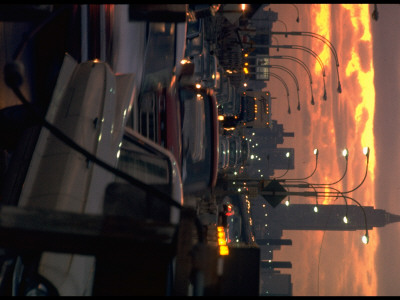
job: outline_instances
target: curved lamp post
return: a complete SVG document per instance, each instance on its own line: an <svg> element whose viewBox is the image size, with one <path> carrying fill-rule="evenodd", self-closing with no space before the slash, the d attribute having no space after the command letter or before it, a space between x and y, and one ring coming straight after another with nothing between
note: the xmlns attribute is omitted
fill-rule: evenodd
<svg viewBox="0 0 400 300"><path fill-rule="evenodd" d="M368 228L367 223L367 219L365 211L361 204L358 201L351 197L342 195L344 197L351 200L357 204L362 210L363 212L366 229L366 230L365 234L362 237L361 239L364 244L368 244L369 242Z"/></svg>
<svg viewBox="0 0 400 300"><path fill-rule="evenodd" d="M343 219L344 223L348 224L347 213L347 199L349 199L356 203L361 209L363 213L364 217L365 229L366 230L364 235L361 238L362 243L364 244L368 244L369 242L368 227L367 223L367 219L366 215L365 210L359 202L353 198L346 196L342 195L346 203L346 215ZM320 261L322 245L323 239L321 242L319 254L318 263L318 296L319 294L319 273ZM337 196L335 200L338 198Z"/></svg>
<svg viewBox="0 0 400 300"><path fill-rule="evenodd" d="M344 192L340 192L343 194L347 194L352 192L358 189L364 182L367 176L368 170L369 160L370 148L368 147L364 147L363 149L363 153L366 157L367 161L366 163L366 167L365 174L363 179L358 186L357 186L351 190Z"/></svg>
<svg viewBox="0 0 400 300"><path fill-rule="evenodd" d="M346 201L346 208L347 206L347 199L354 200L361 208L361 205L351 197L344 195L354 191L358 189L364 182L367 176L368 171L369 159L370 150L369 147L363 147L363 154L367 157L366 169L365 174L363 180L354 188L348 191L342 192L332 187L328 186L328 184L313 184L305 182L304 184L290 185L286 185L287 187L308 188L313 188L315 192L295 192L285 193L286 195L311 196L320 197L318 196L329 197L336 197L340 194ZM320 188L324 188L324 189L328 188L333 190L336 192L329 192L323 191L325 192L316 191L315 187ZM343 154L346 158L346 166L347 164L347 149L343 150ZM364 243L368 243L368 233L362 238L367 242ZM347 218L347 210L345 215L344 221L346 224ZM344 177L343 175L339 181ZM346 169L347 171L347 166Z"/></svg>
<svg viewBox="0 0 400 300"><path fill-rule="evenodd" d="M358 189L364 182L367 176L368 171L369 159L370 150L369 147L364 147L363 149L363 153L366 157L367 161L366 163L366 167L365 174L363 179L357 186L350 190L344 192L340 192L342 195L351 193ZM337 194L333 192L323 192L323 195L327 196L328 195ZM319 184L323 189L327 184ZM339 182L341 180L340 178ZM315 184L314 184L312 185L317 185ZM336 183L339 181L335 182ZM343 175L342 177L344 177ZM305 187L304 185L303 187Z"/></svg>
<svg viewBox="0 0 400 300"><path fill-rule="evenodd" d="M342 152L342 156L345 157L346 162L345 169L345 170L341 178L336 181L331 183L323 184L313 183L313 185L322 186L327 186L336 184L340 182L345 176L347 172L348 166L348 157L349 153L347 148L344 148Z"/></svg>
<svg viewBox="0 0 400 300"><path fill-rule="evenodd" d="M300 21L299 16L299 12L298 8L295 4L289 3L294 6L297 12L297 16L296 21L298 24Z"/></svg>
<svg viewBox="0 0 400 300"><path fill-rule="evenodd" d="M243 42L243 44L247 44L251 46L253 48L276 48L278 52L280 48L294 49L298 50L302 50L307 52L313 56L318 62L321 68L323 77L323 83L324 89L323 100L327 100L326 86L325 81L325 68L323 63L320 57L311 49L307 47L298 45L275 45L271 44L263 45L256 45L252 42Z"/></svg>
<svg viewBox="0 0 400 300"><path fill-rule="evenodd" d="M374 4L374 9L372 13L371 14L372 19L376 21L378 20L379 16L378 7L377 9L377 4Z"/></svg>
<svg viewBox="0 0 400 300"><path fill-rule="evenodd" d="M290 152L288 152L287 151L286 156L288 159L288 167L285 173L282 175L278 177L275 177L274 179L283 177L284 176L288 173L290 164Z"/></svg>
<svg viewBox="0 0 400 300"><path fill-rule="evenodd" d="M298 45L278 45L280 46L269 44L271 45L263 46L255 46L258 47L277 48L283 48L292 49L301 50L305 51L314 56L320 65L322 71L323 77L324 92L323 97L324 100L327 100L326 86L325 81L325 68L323 63L320 57L312 50L306 47Z"/></svg>
<svg viewBox="0 0 400 300"><path fill-rule="evenodd" d="M347 213L348 211L348 206L347 199L348 199L356 203L361 209L363 213L366 230L365 234L363 235L361 239L364 244L368 244L369 240L368 230L367 219L365 211L361 204L358 201L351 197L344 195L343 192L340 191L334 188L330 187L332 189L336 190L337 193L345 200L346 206L346 213L344 218L343 219L344 223L348 223Z"/></svg>
<svg viewBox="0 0 400 300"><path fill-rule="evenodd" d="M288 114L291 114L291 112L289 100L289 91L288 87L286 83L281 77L274 73L270 72L270 75L274 77L275 78L276 78L281 81L281 82L284 86L286 89L287 94L288 110ZM269 157L268 155L267 157Z"/></svg>
<svg viewBox="0 0 400 300"><path fill-rule="evenodd" d="M323 188L336 184L342 180L345 176L347 172L348 166L348 155L349 153L347 148L344 148L342 152L342 156L345 157L346 162L345 169L345 170L340 179L336 180L335 182L327 183L307 183L307 182L303 184L298 186L299 187L306 188L310 186L312 186L323 187ZM289 181L289 180L293 181L297 181L307 179L311 177L314 173L316 169L316 167L315 166L314 172L308 177L300 179L291 179L281 180L284 181ZM315 149L314 152L314 154L318 155L318 149ZM317 155L316 157L316 165L317 163ZM315 152L316 150L317 152L316 154Z"/></svg>
<svg viewBox="0 0 400 300"><path fill-rule="evenodd" d="M277 19L276 22L278 22L282 23L285 27L286 33L287 31L287 27L285 23L286 22L284 22L281 20ZM287 35L284 36L287 37Z"/></svg>
<svg viewBox="0 0 400 300"><path fill-rule="evenodd" d="M282 179L278 180L279 182L294 181L302 181L307 179L313 176L317 168L318 162L318 157L319 151L316 147L313 151L313 153L315 156L315 165L314 169L312 173L306 177L302 178L294 178ZM308 185L301 186L304 187L308 187L316 184L312 184L306 183ZM297 187L299 187L298 185Z"/></svg>
<svg viewBox="0 0 400 300"><path fill-rule="evenodd" d="M300 110L301 106L300 108L299 88L299 84L297 78L293 72L289 69L283 66L279 65L265 65L265 67L270 68L275 68L283 70L289 74L293 79L295 83L297 89L298 103L297 110L301 111Z"/></svg>
<svg viewBox="0 0 400 300"><path fill-rule="evenodd" d="M301 60L296 57L292 56L282 55L280 56L267 56L271 59L288 59L294 61L298 63L304 68L308 75L310 83L310 89L312 98L311 100L311 104L313 105L315 104L313 95L312 84L312 76L310 71L306 64Z"/></svg>
<svg viewBox="0 0 400 300"><path fill-rule="evenodd" d="M364 216L366 231L365 235L362 236L362 242L366 245L369 241L368 230L366 214L364 209L360 203L358 201L351 197L346 195L342 192L337 189L332 187L328 187L328 188L333 190L336 192L323 192L320 194L322 192L317 192L315 188L326 188L321 186L319 187L315 187L314 185L307 183L306 183L301 186L313 187L314 191L313 196L314 196L318 199L319 196L330 197L336 197L335 201L339 196L339 195L344 199L346 206L346 213L344 217L343 218L343 222L347 224L348 222L348 203L347 201L348 199L354 202L362 209ZM318 200L317 200L316 204L316 208L315 206L313 211L318 212ZM299 187L302 185L285 185L285 187Z"/></svg>
<svg viewBox="0 0 400 300"><path fill-rule="evenodd" d="M279 52L279 43L277 38L273 36L271 36L272 39L273 37L276 42L278 46L276 49L277 49L277 52Z"/></svg>
<svg viewBox="0 0 400 300"><path fill-rule="evenodd" d="M342 92L340 80L338 66L339 68L339 63L337 53L335 48L329 40L323 36L319 34L312 32L288 32L286 28L286 32L271 32L271 34L284 34L286 38L289 35L308 36L316 38L323 42L330 48L331 52L333 55L336 63L336 67L338 80L338 85L337 90L340 94Z"/></svg>

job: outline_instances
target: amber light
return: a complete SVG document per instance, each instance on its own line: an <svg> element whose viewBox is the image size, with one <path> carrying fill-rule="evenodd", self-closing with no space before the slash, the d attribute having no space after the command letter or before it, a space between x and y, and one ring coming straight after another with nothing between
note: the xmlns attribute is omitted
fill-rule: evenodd
<svg viewBox="0 0 400 300"><path fill-rule="evenodd" d="M219 253L221 256L224 255L229 255L229 249L226 243L225 231L223 226L218 226L217 228L217 232L219 249Z"/></svg>

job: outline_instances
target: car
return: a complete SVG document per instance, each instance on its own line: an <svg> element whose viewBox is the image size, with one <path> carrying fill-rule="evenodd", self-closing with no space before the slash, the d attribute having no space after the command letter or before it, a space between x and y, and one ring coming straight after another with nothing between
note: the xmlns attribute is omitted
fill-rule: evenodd
<svg viewBox="0 0 400 300"><path fill-rule="evenodd" d="M182 38L178 36L178 31L180 24L156 22L157 23L149 23L149 31L144 64L144 72L139 90L139 94L137 102L132 111L128 125L139 132L143 135L168 149L173 153L180 164L181 158L181 144L180 103L177 101L175 85L179 83L175 80L185 71L181 69L183 65L181 61L184 55L185 43L181 43ZM186 36L186 32L180 35ZM168 26L169 30L165 30Z"/></svg>
<svg viewBox="0 0 400 300"><path fill-rule="evenodd" d="M241 240L241 235L242 219L238 212L232 215L227 218L227 242L228 244L238 242Z"/></svg>
<svg viewBox="0 0 400 300"><path fill-rule="evenodd" d="M224 103L221 105L222 113L225 117L233 117L237 119L239 118L241 110L241 98L240 94L236 91L236 89L232 84L230 87L230 97L228 102Z"/></svg>
<svg viewBox="0 0 400 300"><path fill-rule="evenodd" d="M194 57L203 53L205 45L204 32L204 23L203 19L197 19L195 20L189 20L187 23L186 47L185 52L185 57L193 58Z"/></svg>
<svg viewBox="0 0 400 300"><path fill-rule="evenodd" d="M231 85L229 77L225 76L223 68L219 66L218 69L220 79L216 89L215 90L216 95L218 104L218 106L220 106L226 103L228 103L231 96Z"/></svg>
<svg viewBox="0 0 400 300"><path fill-rule="evenodd" d="M250 158L251 154L250 145L249 141L244 138L242 138L241 141L242 150L241 153L242 153L241 160L241 165L244 166L245 166Z"/></svg>
<svg viewBox="0 0 400 300"><path fill-rule="evenodd" d="M229 142L225 135L220 135L219 138L219 154L218 169L220 173L227 169L229 165Z"/></svg>
<svg viewBox="0 0 400 300"><path fill-rule="evenodd" d="M239 207L233 204L232 199L228 196L223 198L221 203L219 207L219 218L218 223L224 227L226 240L227 244L231 244L236 243L241 241L242 229L242 219Z"/></svg>
<svg viewBox="0 0 400 300"><path fill-rule="evenodd" d="M165 193L183 206L183 187L179 167L174 155L164 148L152 142L126 126L127 118L132 107L134 83L133 74L114 74L106 62L95 60L78 63L70 56L66 54L46 117L46 119L86 150L110 166L115 167L136 179ZM30 208L46 209L84 214L102 215L106 214L127 215L142 220L148 218L175 224L179 221L179 210L168 205L163 208L155 207L150 213L146 209L138 210L137 208L146 204L145 199L136 194L136 200L143 203L134 203L134 209L125 210L117 207L124 207L123 202L115 205L103 201L106 191L111 184L123 184L122 179L105 169L93 163L83 155L61 141L44 128L41 131L21 193L18 206ZM27 294L46 293L40 286L46 286L52 291L56 290L59 295L73 296L78 295L90 295L92 291L95 261L95 256L48 252L44 252L38 261L38 274L35 278L43 279ZM19 275L25 269L35 268L35 265L22 265L18 259L14 273ZM17 278L12 283L17 286L33 280L33 278Z"/></svg>
<svg viewBox="0 0 400 300"><path fill-rule="evenodd" d="M240 165L241 161L242 150L241 141L240 137L236 135L230 135L228 139L229 143L229 170L232 171L236 171Z"/></svg>
<svg viewBox="0 0 400 300"><path fill-rule="evenodd" d="M218 80L217 70L218 66L218 59L212 52L210 43L205 40L205 36L204 19L201 18L194 21L187 21L187 40L186 45L185 58L193 63L195 67L194 75L196 82L208 88L216 89L218 84L217 80Z"/></svg>
<svg viewBox="0 0 400 300"><path fill-rule="evenodd" d="M184 194L203 194L207 191L211 192L216 185L218 171L219 141L219 126L216 99L214 95L213 90L205 88L197 88L191 84L187 85L182 85L179 90L179 95L182 106L182 173Z"/></svg>
<svg viewBox="0 0 400 300"><path fill-rule="evenodd" d="M166 148L173 153L181 169L184 193L189 194L203 193L205 189L210 190L215 187L218 170L218 134L219 128L217 114L216 98L212 89L196 86L194 73L195 65L190 62L182 62L181 71L172 75L169 83L161 81L154 85L145 87L139 98L139 116L150 115L139 118L139 123L145 125L139 125L139 132ZM145 117L147 122L142 122ZM151 134L148 129L152 130ZM142 109L146 106L146 110Z"/></svg>

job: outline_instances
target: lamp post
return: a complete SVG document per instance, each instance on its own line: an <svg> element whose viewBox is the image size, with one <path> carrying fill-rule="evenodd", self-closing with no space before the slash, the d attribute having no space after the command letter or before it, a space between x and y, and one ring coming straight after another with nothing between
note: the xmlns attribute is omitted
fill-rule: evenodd
<svg viewBox="0 0 400 300"><path fill-rule="evenodd" d="M264 67L271 68L275 68L283 70L287 72L293 79L295 83L297 90L298 103L297 110L301 111L300 110L301 106L300 108L299 88L299 84L297 78L293 72L289 69L283 66L279 65L267 65Z"/></svg>
<svg viewBox="0 0 400 300"><path fill-rule="evenodd" d="M292 49L301 50L305 51L313 56L318 62L321 68L323 77L324 92L323 97L324 100L327 100L326 86L325 81L325 68L323 63L320 57L312 50L306 47L298 45L280 45L278 46L270 44L270 45L265 46L261 46L261 47L271 48L283 48ZM260 47L260 46L255 46L256 47Z"/></svg>
<svg viewBox="0 0 400 300"><path fill-rule="evenodd" d="M289 32L288 33L287 28L285 32L271 32L272 36L274 34L284 34L286 38L289 35L308 36L316 38L323 42L330 48L331 52L333 55L336 63L336 67L338 80L338 85L337 90L340 94L342 92L338 67L339 69L339 62L336 49L335 48L329 40L323 36L313 32Z"/></svg>
<svg viewBox="0 0 400 300"><path fill-rule="evenodd" d="M349 153L347 148L346 148L342 150L342 156L345 157L346 162L345 169L345 170L341 178L334 182L325 184L315 183L313 183L314 187L315 185L320 186L320 185L327 186L337 184L339 182L344 178L347 172L348 166L348 157Z"/></svg>
<svg viewBox="0 0 400 300"><path fill-rule="evenodd" d="M318 192L303 191L301 192L274 192L274 195L295 195L308 197L315 196L333 197L333 196L337 195L337 191L335 192L328 192L326 191L322 192L316 191ZM359 188L364 182L367 176L369 163L369 157L370 151L369 147L364 147L363 149L363 153L366 157L367 161L366 162L366 168L365 172L364 177L360 183L357 186L350 190L342 192L339 193L342 195L348 194L352 192L353 192ZM302 188L309 188L318 185L318 187L323 188L327 188L327 184L318 184L307 183L303 184L300 184L295 187Z"/></svg>
<svg viewBox="0 0 400 300"><path fill-rule="evenodd" d="M278 52L280 48L294 49L298 50L302 50L307 52L313 56L318 62L321 68L323 77L323 83L324 89L323 100L327 100L326 86L325 81L325 68L323 63L320 57L311 49L307 47L298 45L275 45L271 44L265 45L256 45L252 42L243 42L243 44L248 44L252 48L276 48Z"/></svg>
<svg viewBox="0 0 400 300"><path fill-rule="evenodd" d="M279 52L279 41L278 40L275 36L271 36L272 39L273 37L276 42L278 46L276 49L277 49L277 52Z"/></svg>
<svg viewBox="0 0 400 300"><path fill-rule="evenodd" d="M365 210L362 206L358 201L351 197L342 195L342 196L345 200L346 204L346 215L343 219L344 223L348 224L347 213L347 200L345 199L349 199L356 203L359 206L363 213L365 226L365 233L361 238L361 240L363 244L367 244L369 243L368 226L367 219L366 215ZM321 252L323 240L322 238L318 257L318 296L319 294L319 274L320 264ZM324 232L323 239L325 235L325 229ZM328 218L331 216L329 214ZM336 200L338 197L335 199ZM328 224L328 219L327 221Z"/></svg>
<svg viewBox="0 0 400 300"><path fill-rule="evenodd" d="M301 60L293 56L283 55L279 56L267 56L271 59L288 59L294 61L298 63L304 68L308 75L310 83L310 89L312 98L311 99L311 104L313 105L315 104L313 95L312 84L312 76L310 71L306 64Z"/></svg>
<svg viewBox="0 0 400 300"><path fill-rule="evenodd" d="M287 27L285 23L286 22L284 22L281 20L277 19L276 21L282 23L285 27L286 33L287 31ZM287 35L284 36L287 37Z"/></svg>
<svg viewBox="0 0 400 300"><path fill-rule="evenodd" d="M290 152L288 152L287 151L286 156L288 160L288 166L286 172L282 175L278 177L275 177L274 179L283 177L284 176L288 173L290 165Z"/></svg>
<svg viewBox="0 0 400 300"><path fill-rule="evenodd" d="M356 190L363 184L367 176L368 171L369 161L370 148L368 147L364 147L363 149L363 153L366 157L366 166L365 173L363 179L357 186L350 190L343 192L340 193L342 194L348 194L355 191ZM346 160L347 162L347 157Z"/></svg>
<svg viewBox="0 0 400 300"><path fill-rule="evenodd" d="M377 4L374 4L374 9L371 15L372 19L376 21L378 20L379 16L378 7L377 9Z"/></svg>
<svg viewBox="0 0 400 300"><path fill-rule="evenodd" d="M361 204L356 200L353 198L348 196L344 196L344 197L353 201L354 202L362 209L364 217L365 224L366 228L366 232L365 233L362 237L362 241L364 244L368 244L369 242L368 228L367 223L367 219L365 211Z"/></svg>
<svg viewBox="0 0 400 300"><path fill-rule="evenodd" d="M340 195L344 199L346 206L346 213L343 218L343 222L347 224L348 222L348 215L347 213L348 205L347 201L348 199L354 202L361 208L364 215L364 219L366 230L365 234L362 237L362 241L364 244L368 244L369 240L367 220L366 214L364 209L360 203L352 197L345 195L347 193L353 192L362 185L366 177L366 174L364 178L358 186L350 191L342 192L335 188L331 187L321 186L317 187L312 184L307 183L300 185L292 185L294 184L285 185L285 187L304 187L313 188L315 192L291 192L287 193L288 195L307 196L314 196L316 199L316 205L313 210L318 213L318 197L322 196L325 197L336 197L336 200ZM336 192L320 192L316 191L316 188L328 188L333 190ZM364 153L367 157L367 167L368 165L369 147L364 147Z"/></svg>
<svg viewBox="0 0 400 300"><path fill-rule="evenodd" d="M347 194L352 192L358 189L364 182L367 176L368 170L369 160L370 148L368 147L364 147L363 149L363 153L366 157L367 161L366 163L366 167L365 174L363 179L358 186L357 186L351 190L344 192L341 193L346 194Z"/></svg>
<svg viewBox="0 0 400 300"><path fill-rule="evenodd" d="M286 89L287 94L288 110L288 114L291 114L291 112L289 100L289 90L287 85L285 81L279 76L274 73L270 72L270 75L274 77L275 78L276 78L281 81L281 82L284 86ZM268 156L267 156L268 158L270 157Z"/></svg>
<svg viewBox="0 0 400 300"><path fill-rule="evenodd" d="M336 199L337 199L339 195L344 199L346 206L346 213L343 219L343 222L347 224L348 222L348 204L347 199L348 199L356 203L362 210L364 215L364 219L365 223L366 231L365 235L362 236L362 241L365 245L366 244L369 242L368 230L366 214L364 209L360 203L358 201L351 197L344 195L343 192L342 192L335 188L331 187L328 188L335 190L337 193Z"/></svg>
<svg viewBox="0 0 400 300"><path fill-rule="evenodd" d="M298 103L297 110L299 110L301 109L299 97L299 84L297 78L293 72L289 69L283 66L279 65L263 65L260 67L267 68L275 68L280 69L286 72L291 76L295 83L297 89ZM257 72L249 72L245 74L255 74L259 72ZM248 65L248 67L259 67L256 65Z"/></svg>
<svg viewBox="0 0 400 300"><path fill-rule="evenodd" d="M318 162L318 157L319 151L316 147L313 151L313 153L315 156L315 165L314 169L312 173L306 177L302 178L294 178L282 179L278 180L279 182L294 181L300 181L305 180L313 176L317 168ZM308 187L308 185L312 185L307 183L307 186L303 186L305 187Z"/></svg>
<svg viewBox="0 0 400 300"><path fill-rule="evenodd" d="M299 16L299 12L298 7L294 4L291 3L291 6L292 4L295 8L297 12L297 16L296 21L298 24L300 21Z"/></svg>

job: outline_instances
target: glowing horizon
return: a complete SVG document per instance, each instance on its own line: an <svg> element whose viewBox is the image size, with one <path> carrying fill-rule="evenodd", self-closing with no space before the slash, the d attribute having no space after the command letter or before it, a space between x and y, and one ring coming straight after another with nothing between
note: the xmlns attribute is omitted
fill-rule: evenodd
<svg viewBox="0 0 400 300"><path fill-rule="evenodd" d="M362 197L361 205L375 206L374 192L375 164L375 145L373 128L375 105L374 71L372 56L372 38L370 30L369 4L342 4L341 6L344 10L341 15L349 14L352 28L345 28L346 32L352 30L352 40L346 40L342 33L341 29L335 30L338 42L336 48L338 54L340 66L339 72L342 85L342 93L336 97L337 103L333 104L339 106L344 111L353 112L353 121L349 120L349 131L346 138L351 155L349 159L349 169L346 178L348 187L355 187L363 174L359 174L365 164L358 153L366 146L370 148L368 176L363 188L363 192L357 191L356 199ZM360 241L354 241L354 234L350 232L343 232L343 238L344 244L350 246L351 259L343 256L348 265L344 268L342 276L336 288L353 294L376 295L377 291L377 282L374 259L377 247L377 239L371 231L369 244L360 246ZM314 4L311 13L315 16L312 31L324 36L330 40L330 33L337 28L331 28L331 4ZM332 91L335 91L337 81L335 68L331 67L332 55L327 45L321 46L314 41L313 45L324 64L327 76L331 76ZM331 132L330 147L335 149L342 145L337 145L336 137L341 133L336 133L333 118L325 118L325 128L330 128ZM326 182L331 182L337 174L329 166L320 172ZM333 280L332 275L328 275L330 270L320 270L320 279L327 277L327 280ZM327 293L324 292L325 288L320 282L320 295L331 294L333 290L327 287ZM317 64L314 69L315 73L321 72ZM323 204L329 204L332 199L326 198ZM313 119L321 118L318 113ZM368 57L368 61L365 59L362 55ZM346 55L339 55L346 51ZM343 28L343 24L339 25Z"/></svg>

